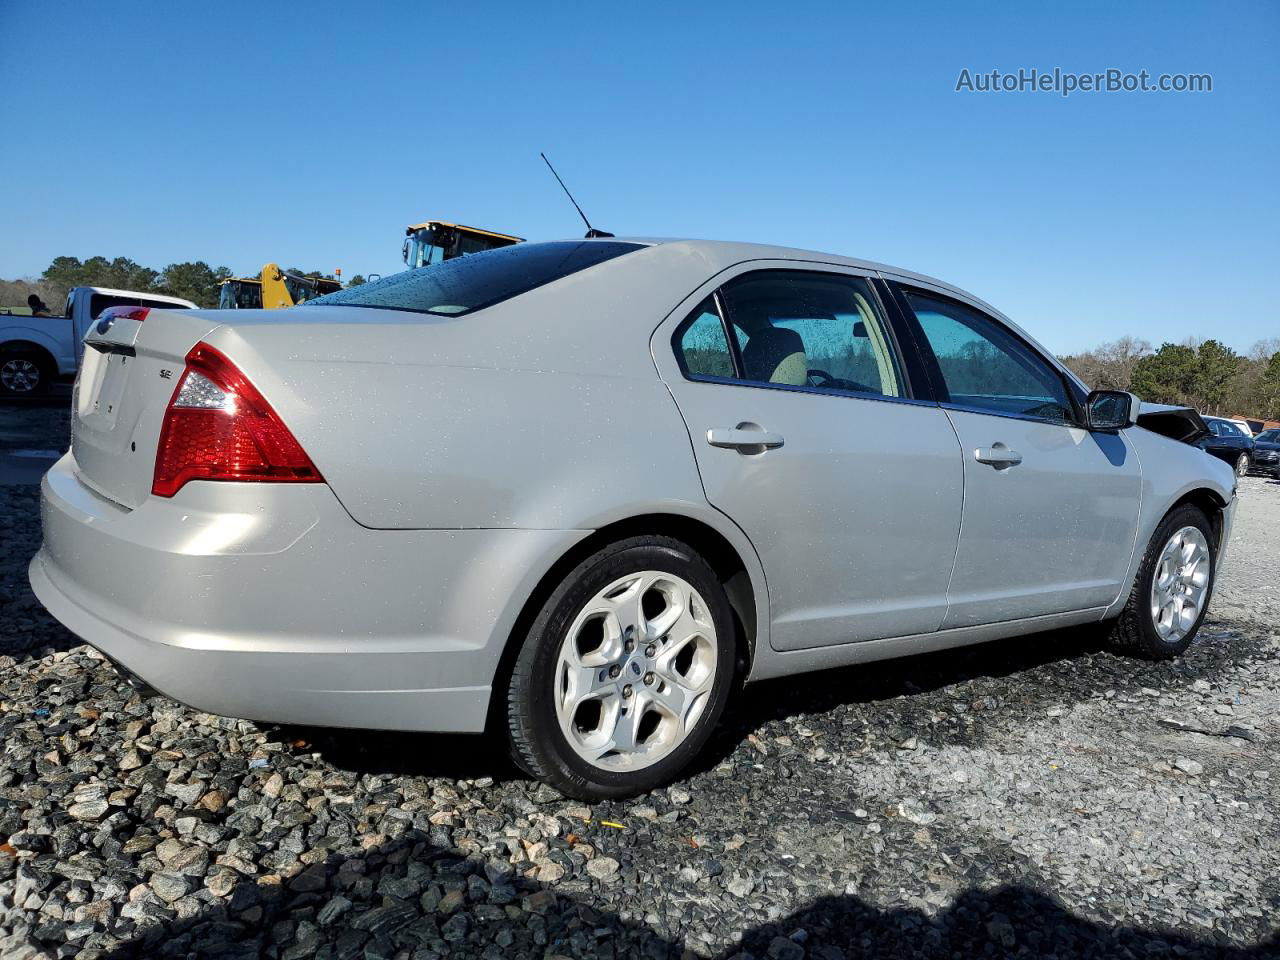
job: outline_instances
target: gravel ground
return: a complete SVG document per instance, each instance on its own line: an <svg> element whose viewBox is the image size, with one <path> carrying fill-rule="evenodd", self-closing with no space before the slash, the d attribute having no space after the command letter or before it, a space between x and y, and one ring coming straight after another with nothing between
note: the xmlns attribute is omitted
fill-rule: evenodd
<svg viewBox="0 0 1280 960"><path fill-rule="evenodd" d="M39 539L35 488L0 485L0 960L41 957L503 958L584 957L869 957L1280 956L1280 761L1280 632L1280 483L1244 480L1236 530L1208 623L1193 651L1176 663L1153 665L1113 657L1085 631L1068 631L748 688L695 773L674 787L629 802L585 806L517 776L495 747L475 738L343 733L262 726L192 711L162 698L139 699L98 656L45 615L27 587L25 566ZM6 427L19 420L30 447L57 446L66 434L65 410L0 408Z"/></svg>

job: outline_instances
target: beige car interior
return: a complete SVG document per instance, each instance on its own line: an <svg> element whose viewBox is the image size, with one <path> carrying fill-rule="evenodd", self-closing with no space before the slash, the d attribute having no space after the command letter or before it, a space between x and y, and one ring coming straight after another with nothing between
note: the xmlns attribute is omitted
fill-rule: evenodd
<svg viewBox="0 0 1280 960"><path fill-rule="evenodd" d="M794 386L830 386L834 389L863 390L887 396L902 396L902 388L885 325L867 297L850 283L837 280L793 280L781 286L775 278L746 282L730 294L733 304L732 320L746 340L741 353L747 380ZM874 362L878 382L840 380L838 371L826 371L836 379L825 381L810 370L834 359L846 366L866 371L868 359ZM811 344L795 326L810 330Z"/></svg>

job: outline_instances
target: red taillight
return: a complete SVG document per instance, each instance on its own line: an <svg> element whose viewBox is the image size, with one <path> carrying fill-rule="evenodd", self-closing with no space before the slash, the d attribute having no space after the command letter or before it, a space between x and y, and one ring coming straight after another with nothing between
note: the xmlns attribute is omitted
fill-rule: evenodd
<svg viewBox="0 0 1280 960"><path fill-rule="evenodd" d="M152 494L170 498L189 480L211 480L253 482L323 482L321 475L278 415L231 361L213 347L200 342L186 355L186 366L167 408L159 439Z"/></svg>

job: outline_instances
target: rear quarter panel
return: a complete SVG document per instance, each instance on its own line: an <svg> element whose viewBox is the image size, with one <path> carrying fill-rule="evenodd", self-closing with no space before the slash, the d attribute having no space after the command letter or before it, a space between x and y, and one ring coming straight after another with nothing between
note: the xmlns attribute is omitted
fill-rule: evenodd
<svg viewBox="0 0 1280 960"><path fill-rule="evenodd" d="M208 338L249 376L284 419L348 511L360 524L377 528L472 528L591 529L624 512L706 506L684 423L649 354L649 333L711 270L696 254L654 246L473 314L457 318L339 306L302 306L279 318L234 318Z"/></svg>

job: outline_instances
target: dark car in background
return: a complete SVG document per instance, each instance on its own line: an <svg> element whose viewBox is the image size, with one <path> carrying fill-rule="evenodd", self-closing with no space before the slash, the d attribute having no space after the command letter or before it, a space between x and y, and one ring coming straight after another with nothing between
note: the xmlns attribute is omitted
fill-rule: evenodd
<svg viewBox="0 0 1280 960"><path fill-rule="evenodd" d="M1254 449L1251 459L1251 469L1259 473L1280 476L1280 428L1273 428L1262 431L1254 437Z"/></svg>
<svg viewBox="0 0 1280 960"><path fill-rule="evenodd" d="M1255 441L1233 422L1224 418L1204 416L1203 419L1211 434L1200 439L1197 443L1202 449L1232 465L1237 475L1243 477L1249 472L1253 461Z"/></svg>

